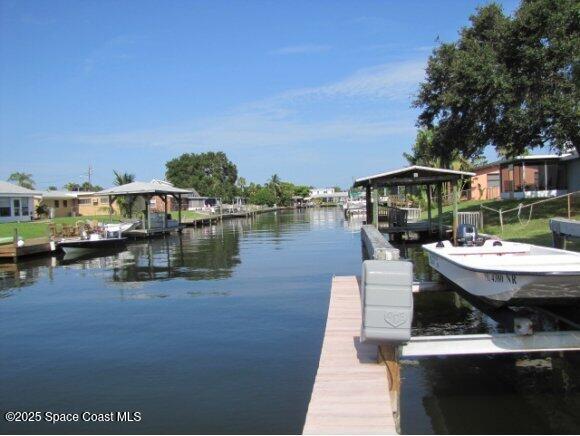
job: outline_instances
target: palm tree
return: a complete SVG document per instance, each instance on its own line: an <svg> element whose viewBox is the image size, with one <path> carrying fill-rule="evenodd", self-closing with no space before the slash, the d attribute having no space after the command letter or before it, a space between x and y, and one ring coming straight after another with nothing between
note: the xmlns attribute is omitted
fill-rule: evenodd
<svg viewBox="0 0 580 436"><path fill-rule="evenodd" d="M276 197L277 203L279 203L281 196L281 181L278 175L277 174L273 174L270 179L268 183L269 187L273 190Z"/></svg>
<svg viewBox="0 0 580 436"><path fill-rule="evenodd" d="M113 182L116 186L120 186L126 184L131 183L135 181L135 176L134 174L126 173L126 172L122 174L115 170L113 171L115 178Z"/></svg>
<svg viewBox="0 0 580 436"><path fill-rule="evenodd" d="M21 172L14 172L9 176L8 181L10 182L14 182L18 185L25 188L30 189L34 189L35 184L32 178L32 174Z"/></svg>
<svg viewBox="0 0 580 436"><path fill-rule="evenodd" d="M124 217L132 218L133 210L137 197L132 195L130 196L121 196L116 199L119 206L121 212ZM127 173L126 172L122 174L114 170L113 172L115 177L113 182L115 186L119 186L134 182L135 180L135 175Z"/></svg>
<svg viewBox="0 0 580 436"><path fill-rule="evenodd" d="M237 181L237 185L240 191L240 193L243 197L244 196L247 185L247 182L245 178L243 177L239 177Z"/></svg>

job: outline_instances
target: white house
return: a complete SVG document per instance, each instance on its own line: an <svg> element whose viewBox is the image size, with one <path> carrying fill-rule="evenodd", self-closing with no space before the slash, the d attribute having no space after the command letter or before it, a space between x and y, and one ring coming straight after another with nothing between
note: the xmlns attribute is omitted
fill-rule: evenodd
<svg viewBox="0 0 580 436"><path fill-rule="evenodd" d="M6 182L0 180L0 222L28 221L31 220L34 212L34 196L37 196L41 193Z"/></svg>
<svg viewBox="0 0 580 436"><path fill-rule="evenodd" d="M337 191L333 188L315 188L310 190L310 195L305 200L310 201L316 200L329 203L344 203L348 198L348 192L344 191Z"/></svg>

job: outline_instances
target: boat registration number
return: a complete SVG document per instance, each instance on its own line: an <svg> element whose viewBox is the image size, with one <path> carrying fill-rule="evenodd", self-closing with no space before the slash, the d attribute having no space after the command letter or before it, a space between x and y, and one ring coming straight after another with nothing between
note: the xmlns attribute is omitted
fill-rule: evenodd
<svg viewBox="0 0 580 436"><path fill-rule="evenodd" d="M484 273L485 277L487 281L497 283L502 283L506 282L512 284L517 284L517 276L514 274L489 273L488 273Z"/></svg>

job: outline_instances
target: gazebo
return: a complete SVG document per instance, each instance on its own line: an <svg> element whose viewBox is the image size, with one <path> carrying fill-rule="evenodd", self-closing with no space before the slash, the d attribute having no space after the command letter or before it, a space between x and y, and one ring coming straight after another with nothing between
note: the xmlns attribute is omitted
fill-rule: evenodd
<svg viewBox="0 0 580 436"><path fill-rule="evenodd" d="M457 182L465 178L469 178L475 175L475 173L455 170L434 168L416 165L412 166L406 167L374 175L356 179L353 187L364 187L366 195L366 216L367 224L373 224L378 227L379 215L379 188L405 186L417 186L422 185L427 186L429 194L431 185L436 185L438 214L438 226L440 238L443 234L442 212L443 202L442 197L443 183L452 183L454 206L454 228L457 217ZM432 229L431 204L431 196L428 195L428 229L430 233Z"/></svg>
<svg viewBox="0 0 580 436"><path fill-rule="evenodd" d="M168 231L167 222L167 200L168 196L172 196L178 202L178 217L179 227L181 227L181 207L182 197L190 194L192 190L177 188L168 183L161 183L157 181L149 182L144 182L136 181L130 183L103 190L94 194L100 196L108 196L110 206L119 197L139 196L143 198L145 202L145 208L146 220L144 223L144 227L146 235L154 233L151 228L151 216L149 212L150 201L154 196L158 196L163 199L165 211L163 218L163 228L160 230L164 233ZM111 216L111 209L109 206L109 213Z"/></svg>

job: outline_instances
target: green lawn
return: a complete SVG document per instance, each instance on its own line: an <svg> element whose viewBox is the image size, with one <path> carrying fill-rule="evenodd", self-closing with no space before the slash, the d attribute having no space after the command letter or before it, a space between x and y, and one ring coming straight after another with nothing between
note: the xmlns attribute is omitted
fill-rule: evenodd
<svg viewBox="0 0 580 436"><path fill-rule="evenodd" d="M50 223L74 225L78 220L93 220L101 222L109 222L109 215L96 215L94 216L63 217L52 220L41 220L17 223L0 223L0 238L14 235L14 229L18 229L18 234L24 239L49 236L48 224ZM196 218L207 217L208 215L192 211L182 211L182 218ZM120 221L122 217L114 215L112 218L113 221ZM177 219L177 213L172 211L172 216Z"/></svg>
<svg viewBox="0 0 580 436"><path fill-rule="evenodd" d="M182 219L189 219L206 218L210 216L210 214L206 214L194 211L182 211L181 216L182 214ZM172 212L172 214L173 218L177 219L178 215L177 216L177 212Z"/></svg>
<svg viewBox="0 0 580 436"><path fill-rule="evenodd" d="M498 210L507 210L516 207L521 203L525 205L536 202L540 199L516 200L464 201L459 203L458 207L459 211L483 211L484 223L484 232L498 236L503 239L548 246L552 246L552 237L549 227L549 219L556 216L567 217L567 199L563 198L550 201L533 206L531 218L528 222L530 208L523 208L518 219L518 211L503 213L503 233L499 219L499 214L486 209L482 209L481 205ZM449 225L452 221L452 206L444 206L443 211L443 222ZM576 200L571 206L572 218L580 213L580 201ZM568 248L576 250L580 249L579 243L569 242ZM437 211L435 206L432 212L433 219L437 217ZM428 214L424 210L422 216L425 220Z"/></svg>
<svg viewBox="0 0 580 436"><path fill-rule="evenodd" d="M0 237L14 236L14 229L18 229L18 234L24 239L49 236L48 224L53 222L57 224L64 224L73 225L80 220L95 220L101 222L109 222L109 215L97 215L93 216L67 217L57 218L50 220L41 220L26 222L0 223ZM121 217L119 216L113 216L113 221L119 221Z"/></svg>

